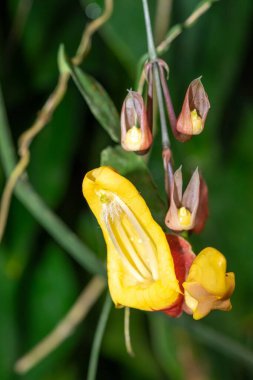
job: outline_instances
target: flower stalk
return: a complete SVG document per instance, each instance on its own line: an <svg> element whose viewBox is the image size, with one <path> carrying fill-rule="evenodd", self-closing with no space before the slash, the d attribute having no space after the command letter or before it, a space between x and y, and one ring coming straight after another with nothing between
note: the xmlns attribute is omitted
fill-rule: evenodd
<svg viewBox="0 0 253 380"><path fill-rule="evenodd" d="M170 141L168 133L166 119L163 99L161 83L159 73L159 69L158 65L156 61L157 57L152 30L148 4L147 0L142 0L143 6L145 23L147 36L148 47L148 51L149 57L153 66L153 72L156 89L160 118L161 125L162 143L163 149L170 148Z"/></svg>

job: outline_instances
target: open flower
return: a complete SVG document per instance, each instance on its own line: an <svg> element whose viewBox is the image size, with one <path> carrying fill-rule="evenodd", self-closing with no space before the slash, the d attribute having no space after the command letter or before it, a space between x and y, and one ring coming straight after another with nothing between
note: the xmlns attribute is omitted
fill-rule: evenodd
<svg viewBox="0 0 253 380"><path fill-rule="evenodd" d="M166 225L171 229L175 231L190 230L196 228L197 233L203 229L208 214L207 197L207 187L204 181L199 174L198 169L195 170L184 193L182 191L183 182L181 166L174 174L172 182L170 185L170 205L165 220Z"/></svg>
<svg viewBox="0 0 253 380"><path fill-rule="evenodd" d="M181 112L178 118L176 128L178 132L187 135L197 135L201 133L204 127L205 122L210 106L209 100L204 88L199 77L191 82L187 90Z"/></svg>
<svg viewBox="0 0 253 380"><path fill-rule="evenodd" d="M176 276L172 255L165 235L161 228L154 220L144 200L134 186L126 179L108 167L101 167L87 173L83 182L83 193L101 228L107 245L107 266L109 287L112 299L117 307L126 306L149 311L169 309L177 301L181 291Z"/></svg>
<svg viewBox="0 0 253 380"><path fill-rule="evenodd" d="M226 259L220 252L213 248L208 247L201 251L199 255L194 260L186 280L183 284L185 291L185 302L186 306L185 311L193 315L194 320L200 319L209 314L211 310L220 310L227 311L231 310L231 306L230 297L234 291L235 283L234 272L226 273Z"/></svg>
<svg viewBox="0 0 253 380"><path fill-rule="evenodd" d="M109 290L116 307L126 306L148 311L162 311L173 317L179 317L183 310L192 315L194 319L200 319L214 309L231 310L231 305L229 298L234 289L234 273L226 273L226 260L222 254L213 248L206 248L196 257L187 241L179 236L170 234L166 236L159 225L154 221L144 200L133 185L126 179L109 167L100 167L87 173L83 181L83 193L89 205L100 225L107 245L107 263Z"/></svg>

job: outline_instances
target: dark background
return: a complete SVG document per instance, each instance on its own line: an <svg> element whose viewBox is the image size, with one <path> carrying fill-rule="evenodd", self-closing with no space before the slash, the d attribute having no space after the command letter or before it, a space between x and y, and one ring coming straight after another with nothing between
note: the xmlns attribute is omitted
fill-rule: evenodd
<svg viewBox="0 0 253 380"><path fill-rule="evenodd" d="M253 0L224 0L214 4L208 12L191 28L185 31L174 41L170 50L164 57L170 68L170 87L177 114L180 109L186 89L191 80L201 75L211 106L204 133L184 145L173 141L174 160L177 167L182 163L187 175L198 165L203 173L209 188L210 217L202 234L191 239L195 253L207 246L214 246L227 256L228 270L236 273L236 291L232 298L233 310L229 313L215 312L202 321L189 324L190 316L176 322L158 313L132 312L132 338L136 359L130 358L125 351L123 332L123 310L112 310L102 345L97 379L226 379L252 379L253 364L243 360L242 346L236 347L232 355L228 348L229 343L224 347L212 341L213 334L207 329L207 338L194 330L197 323L204 329L212 328L222 343L224 334L248 349L253 346L253 200L253 124L252 87L253 47L252 42ZM48 333L67 312L91 276L53 241L15 197L12 201L6 232L0 247L0 379L55 380L73 380L85 378L91 346L97 321L101 312L104 295L74 334L37 367L25 376L14 375L13 368L16 359L32 347ZM15 144L21 133L29 127L55 85L58 77L57 54L59 44L63 42L69 55L74 54L85 24L90 21L86 7L89 1L45 0L24 1L6 0L0 4L0 65L1 85L13 140ZM106 133L95 120L73 82L71 81L66 95L51 121L31 145L31 160L28 171L30 182L45 201L83 241L104 260L105 247L96 222L85 204L81 192L81 182L85 171L99 166L101 150L113 144ZM91 74L105 87L119 111L128 88L134 88L138 59L147 50L141 0L116 0L112 18L93 38L92 47L82 66L84 71ZM171 25L185 20L197 4L196 0L174 0L171 17ZM164 190L159 135L150 160L150 168L161 192ZM19 2L31 7L27 14L14 21ZM6 178L0 165L0 185L2 190ZM150 5L153 20L157 1L151 0Z"/></svg>

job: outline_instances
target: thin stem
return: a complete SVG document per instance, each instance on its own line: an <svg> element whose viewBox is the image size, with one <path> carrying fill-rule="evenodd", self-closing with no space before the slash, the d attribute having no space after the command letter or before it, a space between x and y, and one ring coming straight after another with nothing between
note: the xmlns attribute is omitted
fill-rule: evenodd
<svg viewBox="0 0 253 380"><path fill-rule="evenodd" d="M67 314L59 323L52 332L48 335L31 350L16 362L15 367L16 372L21 373L26 373L58 347L66 339L73 333L77 326L81 323L101 294L105 287L105 281L101 277L95 276L85 288Z"/></svg>
<svg viewBox="0 0 253 380"><path fill-rule="evenodd" d="M203 0L199 2L199 3L195 8L191 15L182 23L177 24L175 25L169 30L167 35L163 41L158 45L156 49L158 56L160 56L166 52L169 48L171 43L186 29L192 27L197 20L206 12L210 9L209 8L218 0Z"/></svg>
<svg viewBox="0 0 253 380"><path fill-rule="evenodd" d="M144 13L144 17L145 21L147 38L148 46L148 50L149 56L151 60L155 60L157 57L153 36L151 23L149 11L148 4L147 0L142 0Z"/></svg>
<svg viewBox="0 0 253 380"><path fill-rule="evenodd" d="M160 80L159 73L159 69L157 64L154 64L154 75L156 87L157 97L159 110L161 126L162 141L162 145L163 149L166 149L170 147L170 141L167 128L167 124L166 119L164 105Z"/></svg>
<svg viewBox="0 0 253 380"><path fill-rule="evenodd" d="M2 97L1 85L0 88L0 156L4 171L7 177L8 176L10 175L16 163L16 156L14 146L12 142L12 139L9 126L8 127L8 122L6 112L3 96Z"/></svg>
<svg viewBox="0 0 253 380"><path fill-rule="evenodd" d="M154 61L153 68L154 77L156 88L160 117L161 127L162 141L163 149L170 147L170 142L168 133L164 106L162 92L161 84L159 74L159 69L158 65L155 61L157 57L152 31L151 23L148 5L147 0L142 0L143 6L146 29L148 45L149 58Z"/></svg>
<svg viewBox="0 0 253 380"><path fill-rule="evenodd" d="M101 345L102 340L108 319L112 304L111 300L110 295L108 292L106 298L98 324L93 342L90 359L89 364L87 379L88 380L95 380L97 370L99 353Z"/></svg>
<svg viewBox="0 0 253 380"><path fill-rule="evenodd" d="M156 51L158 56L162 56L166 52L167 52L170 47L171 43L186 29L192 27L197 20L214 4L218 0L201 0L190 16L183 22L175 25L170 28L164 40L160 42L158 46L156 47ZM139 82L143 79L140 79L142 71L143 66L145 62L148 58L148 54L146 53L139 59L137 71L138 72L137 77L137 83L135 88L139 88ZM140 88L141 86L143 84L140 84Z"/></svg>
<svg viewBox="0 0 253 380"><path fill-rule="evenodd" d="M0 242L1 242L6 224L9 208L10 206L11 196L16 185L16 183L18 179L25 169L29 161L29 152L28 154L22 157L14 169L9 177L3 192L0 204Z"/></svg>
<svg viewBox="0 0 253 380"><path fill-rule="evenodd" d="M131 342L130 327L130 309L129 307L125 307L124 322L124 333L126 349L129 355L133 357L135 356L134 353Z"/></svg>

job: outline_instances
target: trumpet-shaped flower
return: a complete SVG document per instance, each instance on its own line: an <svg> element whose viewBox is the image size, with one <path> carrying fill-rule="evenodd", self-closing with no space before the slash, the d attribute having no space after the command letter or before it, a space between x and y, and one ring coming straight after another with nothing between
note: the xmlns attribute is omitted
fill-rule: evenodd
<svg viewBox="0 0 253 380"><path fill-rule="evenodd" d="M125 306L148 311L162 311L173 317L179 316L183 310L192 315L194 319L199 319L205 316L213 309L230 310L231 306L229 298L234 289L234 273L226 273L226 261L223 255L213 248L206 248L196 257L187 241L178 235L165 235L159 225L154 221L144 200L133 185L126 179L109 167L100 167L87 173L83 181L83 193L101 228L107 245L107 260L108 280L111 296L117 308Z"/></svg>
<svg viewBox="0 0 253 380"><path fill-rule="evenodd" d="M220 252L213 248L205 248L194 260L186 280L183 284L185 291L185 302L186 306L185 311L193 315L193 318L197 320L202 318L208 314L213 310L217 309L225 311L229 311L231 307L230 297L234 290L235 284L234 272L226 273L226 259Z"/></svg>
<svg viewBox="0 0 253 380"><path fill-rule="evenodd" d="M126 179L108 167L101 167L87 173L83 182L83 193L101 228L107 245L107 266L109 287L112 299L117 307L126 306L149 311L167 309L174 305L178 299L181 292L176 275L172 255L165 235L161 228L154 220L144 200L133 185Z"/></svg>

